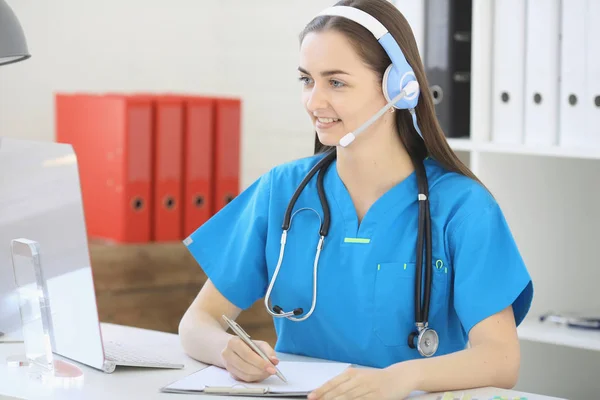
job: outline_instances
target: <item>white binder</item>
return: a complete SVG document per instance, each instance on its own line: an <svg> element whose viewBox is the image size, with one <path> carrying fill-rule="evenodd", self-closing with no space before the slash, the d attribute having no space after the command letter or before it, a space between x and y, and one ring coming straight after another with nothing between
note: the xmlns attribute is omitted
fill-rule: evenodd
<svg viewBox="0 0 600 400"><path fill-rule="evenodd" d="M523 142L524 119L524 101L525 35L525 25L526 17L524 0L495 0L493 12L492 95L492 112L491 133L492 141L499 143L514 144L519 144Z"/></svg>
<svg viewBox="0 0 600 400"><path fill-rule="evenodd" d="M588 145L585 99L586 93L586 31L589 0L570 0L561 2L561 24L562 37L560 48L560 64L559 119L559 144L563 147L583 147Z"/></svg>
<svg viewBox="0 0 600 400"><path fill-rule="evenodd" d="M559 103L558 99L559 85L559 68L560 0L526 0L526 47L525 80L525 143L529 145L554 145L558 143L558 125Z"/></svg>
<svg viewBox="0 0 600 400"><path fill-rule="evenodd" d="M600 0L589 0L587 18L587 43L586 89L587 89L584 101L584 105L586 116L586 124L588 128L588 144L596 148L600 148L600 46L599 42L600 32Z"/></svg>

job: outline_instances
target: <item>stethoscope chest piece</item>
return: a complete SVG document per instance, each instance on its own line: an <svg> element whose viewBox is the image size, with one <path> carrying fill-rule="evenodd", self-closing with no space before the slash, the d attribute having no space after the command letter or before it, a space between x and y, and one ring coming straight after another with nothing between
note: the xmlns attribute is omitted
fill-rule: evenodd
<svg viewBox="0 0 600 400"><path fill-rule="evenodd" d="M439 339L438 335L436 331L430 328L422 328L418 333L414 332L409 335L409 345L411 348L415 348L415 338L416 340L416 347L418 351L421 355L425 357L429 357L433 356L436 352L438 348L439 344Z"/></svg>

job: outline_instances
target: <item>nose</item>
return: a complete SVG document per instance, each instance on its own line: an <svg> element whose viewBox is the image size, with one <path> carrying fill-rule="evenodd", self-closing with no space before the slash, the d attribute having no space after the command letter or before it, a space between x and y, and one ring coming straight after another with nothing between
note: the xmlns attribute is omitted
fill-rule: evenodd
<svg viewBox="0 0 600 400"><path fill-rule="evenodd" d="M328 102L327 96L322 89L315 84L312 89L305 91L305 102L307 110L311 113L319 109L327 108Z"/></svg>

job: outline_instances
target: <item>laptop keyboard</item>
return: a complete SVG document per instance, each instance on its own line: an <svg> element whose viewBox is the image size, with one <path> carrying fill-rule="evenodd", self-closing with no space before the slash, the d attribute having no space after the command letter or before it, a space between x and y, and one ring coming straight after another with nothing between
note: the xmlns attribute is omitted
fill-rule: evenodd
<svg viewBox="0 0 600 400"><path fill-rule="evenodd" d="M106 359L114 362L118 365L120 363L151 367L170 368L181 368L182 365L166 359L155 354L151 354L147 349L138 348L118 342L112 341L104 341L104 350Z"/></svg>

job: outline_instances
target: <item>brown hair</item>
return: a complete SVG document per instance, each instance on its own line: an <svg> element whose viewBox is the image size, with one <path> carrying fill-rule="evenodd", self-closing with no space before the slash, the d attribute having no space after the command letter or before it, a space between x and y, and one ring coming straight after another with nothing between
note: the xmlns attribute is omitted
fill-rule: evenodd
<svg viewBox="0 0 600 400"><path fill-rule="evenodd" d="M414 127L411 116L408 110L396 110L395 115L397 128L400 139L413 160L421 161L430 156L440 163L445 169L462 174L471 178L483 185L464 163L459 159L450 147L436 117L432 96L429 90L422 90L429 86L411 27L400 11L387 0L341 0L336 5L350 6L361 10L371 15L384 25L399 45L408 63L413 69L421 90L419 101L416 107L417 123L423 135L423 140ZM347 37L359 55L382 79L385 71L391 62L389 56L371 33L364 27L346 18L334 16L319 16L310 22L300 34L300 44L308 33L329 30L334 30L343 34ZM321 144L315 131L315 154L330 150L332 147Z"/></svg>

